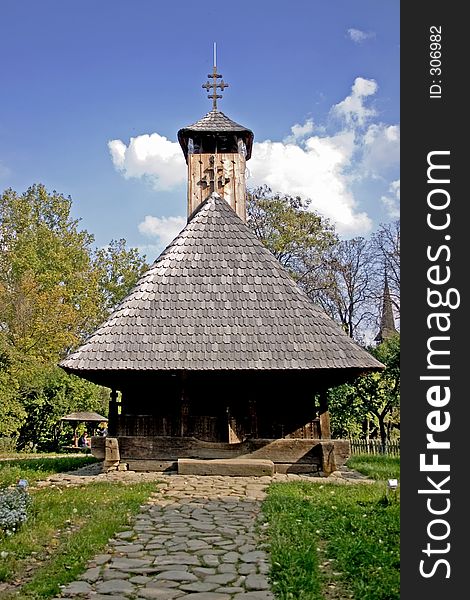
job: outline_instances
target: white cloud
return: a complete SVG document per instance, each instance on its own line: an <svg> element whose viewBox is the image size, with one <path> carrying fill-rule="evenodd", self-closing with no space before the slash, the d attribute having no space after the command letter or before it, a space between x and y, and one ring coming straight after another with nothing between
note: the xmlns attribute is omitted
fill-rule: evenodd
<svg viewBox="0 0 470 600"><path fill-rule="evenodd" d="M157 191L166 191L186 182L186 167L184 158L179 144L171 141L157 133L152 133L131 138L128 147L119 139L109 141L108 146L115 168L123 173L125 178L148 176Z"/></svg>
<svg viewBox="0 0 470 600"><path fill-rule="evenodd" d="M364 104L366 98L375 94L378 88L377 83L373 80L364 79L358 76L355 80L351 90L351 94L342 101L332 107L332 113L338 116L344 120L348 126L353 127L357 126L362 127L367 120L377 115L376 110L372 107L368 107Z"/></svg>
<svg viewBox="0 0 470 600"><path fill-rule="evenodd" d="M357 77L352 85L350 94L342 101L332 107L331 114L339 118L328 124L336 129L330 133L323 124L315 124L311 118L292 126L290 135L281 142L268 140L254 143L252 157L247 165L249 176L246 183L250 187L266 184L275 192L298 195L311 200L310 208L329 218L335 225L339 234L343 236L365 235L372 230L372 221L357 201L351 188L352 181L365 187L369 178L381 179L387 183L397 177L396 168L399 162L399 126L377 122L377 112L369 104L379 88L374 80ZM108 144L114 166L126 177L145 177L150 179L156 190L169 190L186 183L187 169L180 146L157 133L131 138L127 146L120 140L111 140ZM158 239L157 247L165 247L185 225L184 217L155 217L147 215L139 227L140 232ZM396 191L385 192L382 200L393 213L396 202Z"/></svg>
<svg viewBox="0 0 470 600"><path fill-rule="evenodd" d="M294 143L300 140L305 137L309 134L313 132L314 124L312 119L307 119L303 125L297 123L291 127L291 135L290 135L284 139L284 143Z"/></svg>
<svg viewBox="0 0 470 600"><path fill-rule="evenodd" d="M384 205L389 216L395 219L400 217L400 180L392 181L389 187L389 191L390 195L381 197L381 201Z"/></svg>
<svg viewBox="0 0 470 600"><path fill-rule="evenodd" d="M157 238L158 242L155 246L155 248L163 249L179 234L186 224L186 219L181 216L159 217L148 215L143 219L145 220L138 225L139 232L149 237Z"/></svg>
<svg viewBox="0 0 470 600"><path fill-rule="evenodd" d="M312 200L311 208L331 219L335 224L339 233L346 235L364 234L370 231L372 222L365 212L357 212L356 200L348 187L345 172L350 166L354 148L354 132L346 131L330 137L310 136L302 146L286 143L267 141L254 144L252 156L248 165L250 176L247 181L247 186L254 187L266 183L273 191L298 195Z"/></svg>
<svg viewBox="0 0 470 600"><path fill-rule="evenodd" d="M359 44L363 42L368 39L374 38L376 33L372 32L365 32L361 30L353 28L351 28L347 30L347 31L349 38L354 42Z"/></svg>
<svg viewBox="0 0 470 600"><path fill-rule="evenodd" d="M371 124L366 131L362 141L362 167L361 171L363 176L378 177L386 173L389 168L394 167L399 164L400 152L400 129L398 125L387 125L381 123L377 124Z"/></svg>

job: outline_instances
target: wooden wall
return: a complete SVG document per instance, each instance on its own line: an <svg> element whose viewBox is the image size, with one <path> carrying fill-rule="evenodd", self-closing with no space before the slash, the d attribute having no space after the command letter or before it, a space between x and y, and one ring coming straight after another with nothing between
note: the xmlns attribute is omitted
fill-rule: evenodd
<svg viewBox="0 0 470 600"><path fill-rule="evenodd" d="M260 439L231 444L227 443L206 442L189 437L175 438L150 436L146 437L128 436L115 437L119 451L119 460L125 469L140 471L155 471L174 470L179 458L211 459L218 458L268 459L274 461L276 473L315 473L327 475L343 465L351 453L348 440L316 440L284 439L278 440ZM105 459L106 437L92 437L92 454L99 459Z"/></svg>
<svg viewBox="0 0 470 600"><path fill-rule="evenodd" d="M215 191L227 200L232 208L242 220L246 222L246 187L245 176L246 162L243 155L237 153L229 154L189 154L188 159L188 217L193 213L195 209Z"/></svg>

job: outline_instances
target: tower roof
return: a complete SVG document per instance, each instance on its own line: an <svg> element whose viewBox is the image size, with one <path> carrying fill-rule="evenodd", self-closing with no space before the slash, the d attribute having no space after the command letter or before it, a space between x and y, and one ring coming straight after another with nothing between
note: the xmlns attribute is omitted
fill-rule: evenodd
<svg viewBox="0 0 470 600"><path fill-rule="evenodd" d="M395 325L393 310L393 306L391 298L387 275L385 273L384 287L383 302L380 329L374 341L380 343L389 338L397 332Z"/></svg>
<svg viewBox="0 0 470 600"><path fill-rule="evenodd" d="M357 374L364 371L380 369L384 366L359 346L304 293L286 271L236 214L225 200L213 193L200 207L186 226L145 273L135 287L97 331L79 348L60 363L63 368L72 373L137 370L141 371L198 370L311 370L342 369Z"/></svg>
<svg viewBox="0 0 470 600"><path fill-rule="evenodd" d="M251 130L233 121L222 112L217 109L213 109L196 122L186 127L182 128L178 131L178 140L182 148L186 159L188 150L187 145L187 139L196 133L237 133L244 138L247 150L246 161L251 157L251 152L254 135Z"/></svg>

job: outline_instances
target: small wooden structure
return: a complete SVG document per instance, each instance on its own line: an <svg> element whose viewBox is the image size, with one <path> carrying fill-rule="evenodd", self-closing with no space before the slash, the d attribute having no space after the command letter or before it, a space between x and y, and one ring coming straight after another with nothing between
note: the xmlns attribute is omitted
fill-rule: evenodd
<svg viewBox="0 0 470 600"><path fill-rule="evenodd" d="M79 423L84 423L91 436L96 434L96 431L100 423L108 423L108 418L95 412L81 411L83 412L73 412L65 416L60 419L61 422L70 422L73 426L73 448L78 448L78 438L77 431Z"/></svg>
<svg viewBox="0 0 470 600"><path fill-rule="evenodd" d="M79 348L60 363L65 370L111 388L108 435L117 440L117 447L108 439L92 438L92 454L106 459L106 443L112 453L108 464L127 466L135 470L162 470L174 468L179 459L257 458L273 460L277 472L315 472L328 474L345 461L349 453L349 441L331 439L326 390L368 371L380 369L384 366L358 345L309 298L246 225L244 164L251 156L253 133L219 112L214 99L213 109L197 123L179 130L178 137L188 164L188 223L101 327ZM214 66L214 94L221 85Z"/></svg>

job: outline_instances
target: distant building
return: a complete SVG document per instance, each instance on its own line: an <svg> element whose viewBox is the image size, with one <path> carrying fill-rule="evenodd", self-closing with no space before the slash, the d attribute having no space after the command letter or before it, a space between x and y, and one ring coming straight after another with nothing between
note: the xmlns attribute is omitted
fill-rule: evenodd
<svg viewBox="0 0 470 600"><path fill-rule="evenodd" d="M385 272L383 299L381 317L379 332L378 333L374 340L378 345L392 336L397 333L393 311L393 305L390 292L387 275Z"/></svg>

